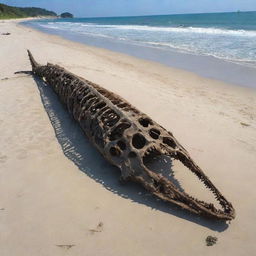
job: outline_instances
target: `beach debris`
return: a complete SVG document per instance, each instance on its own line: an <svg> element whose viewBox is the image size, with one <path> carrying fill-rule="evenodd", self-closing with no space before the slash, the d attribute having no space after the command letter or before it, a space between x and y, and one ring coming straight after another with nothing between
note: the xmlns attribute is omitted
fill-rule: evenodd
<svg viewBox="0 0 256 256"><path fill-rule="evenodd" d="M218 239L217 237L209 236L208 235L206 239L205 242L206 240L206 245L209 246L213 246L215 243L216 245L216 243Z"/></svg>
<svg viewBox="0 0 256 256"><path fill-rule="evenodd" d="M76 245L73 244L69 244L65 245L67 244L61 245L62 244L58 245L55 246L68 250Z"/></svg>
<svg viewBox="0 0 256 256"><path fill-rule="evenodd" d="M187 152L172 134L154 121L148 116L137 109L119 96L94 83L79 77L71 73L59 66L48 63L47 65L39 65L35 60L29 50L28 52L29 57L32 67L32 72L40 78L56 92L62 102L66 105L68 110L78 122L88 138L92 143L110 163L118 167L121 171L121 175L120 180L123 182L134 181L139 183L152 194L163 200L174 204L193 213L211 218L225 221L232 220L235 216L235 211L232 205L213 184L200 168L195 163ZM158 157L166 157L166 156L181 163L197 177L214 195L222 209L217 209L212 203L208 203L193 197L180 188L177 183L165 176L158 170L153 170L148 164Z"/></svg>
<svg viewBox="0 0 256 256"><path fill-rule="evenodd" d="M90 229L88 230L92 233L102 232L103 230L103 222L99 222L99 223L95 229Z"/></svg>

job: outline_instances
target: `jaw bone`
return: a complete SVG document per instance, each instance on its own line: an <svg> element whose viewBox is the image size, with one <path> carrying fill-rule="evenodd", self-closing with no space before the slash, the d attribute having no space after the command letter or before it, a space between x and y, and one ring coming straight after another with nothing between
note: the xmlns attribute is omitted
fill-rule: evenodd
<svg viewBox="0 0 256 256"><path fill-rule="evenodd" d="M162 200L176 204L182 208L199 215L215 219L226 220L232 220L235 216L235 211L231 203L226 199L197 165L193 161L186 150L182 147L172 134L155 122L145 114L141 112L117 95L91 82L77 76L56 65L50 64L43 66L38 64L34 59L30 51L28 51L33 73L45 81L58 95L60 99L67 107L69 111L78 122L89 139L92 143L110 163L118 167L121 171L121 181L132 180L141 184L149 191ZM222 208L221 210L216 208L213 204L196 199L180 189L177 183L167 178L160 172L151 169L146 163L159 156L168 156L173 160L178 160L186 167L211 191Z"/></svg>

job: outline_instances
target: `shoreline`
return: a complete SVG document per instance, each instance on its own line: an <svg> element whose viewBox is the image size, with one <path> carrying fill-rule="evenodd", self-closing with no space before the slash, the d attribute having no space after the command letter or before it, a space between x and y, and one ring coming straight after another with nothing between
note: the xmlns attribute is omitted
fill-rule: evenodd
<svg viewBox="0 0 256 256"><path fill-rule="evenodd" d="M50 19L57 18L57 15L56 17L50 16L38 16L36 17L17 18L12 18L0 19L0 23L9 22L15 22L19 23L32 20L37 20Z"/></svg>
<svg viewBox="0 0 256 256"><path fill-rule="evenodd" d="M21 24L43 33L60 36L62 38L71 41L76 42L90 46L108 50L124 54L148 61L153 61L172 68L176 68L195 73L200 76L211 79L213 79L227 83L233 84L244 87L248 87L256 89L255 80L256 82L256 68L214 57L214 56L199 55L181 52L174 49L163 49L155 47L138 44L134 42L127 42L118 40L114 40L110 38L96 37L88 35L85 36L74 33L71 31L65 31L65 33L61 30L53 30L37 26L38 25L26 23L28 24Z"/></svg>
<svg viewBox="0 0 256 256"><path fill-rule="evenodd" d="M248 86L242 86L238 84L227 82L217 79L207 77L200 75L195 72L186 70L186 69L169 66L159 62L153 60L149 60L142 58L130 55L129 54L100 47L83 43L62 37L62 36L41 31L35 28L23 24L22 25L23 21L15 21L16 25L21 28L27 29L28 31L32 31L37 34L42 36L51 38L52 40L56 40L56 42L64 45L68 45L79 48L79 50L83 50L91 51L95 54L100 56L104 54L111 56L112 59L116 57L121 60L132 62L136 62L140 68L144 70L145 66L148 68L148 73L152 72L153 74L155 68L162 71L165 74L171 71L171 73L177 75L178 79L185 77L191 78L200 82L205 81L205 83L209 82L213 82L217 89L230 90L234 89L238 91L245 94L249 93L256 94L256 88ZM47 59L44 63L48 63Z"/></svg>
<svg viewBox="0 0 256 256"><path fill-rule="evenodd" d="M0 31L12 33L7 36L0 36L0 52L2 57L0 63L0 142L2 146L0 152L0 164L1 182L0 191L3 196L0 201L0 221L3 234L0 240L0 255L62 255L68 252L71 255L81 255L114 256L124 254L128 256L139 255L169 255L171 250L174 255L252 255L256 250L255 239L256 229L253 224L256 216L256 207L253 203L256 198L256 175L255 171L256 163L256 90L201 77L191 72L168 67L158 63L143 60L127 55L66 40L54 35L48 35L13 22L0 23ZM118 94L174 134L218 189L233 203L237 216L231 224L216 222L195 216L163 202L154 199L138 186L131 184L120 186L118 182L119 171L108 164L88 142L81 131L51 89L30 74L31 68L26 50L30 49L37 62L44 64L48 62L62 66L71 72ZM219 241L211 249L205 245L205 238L209 235L216 236ZM100 232L91 232L102 222Z"/></svg>

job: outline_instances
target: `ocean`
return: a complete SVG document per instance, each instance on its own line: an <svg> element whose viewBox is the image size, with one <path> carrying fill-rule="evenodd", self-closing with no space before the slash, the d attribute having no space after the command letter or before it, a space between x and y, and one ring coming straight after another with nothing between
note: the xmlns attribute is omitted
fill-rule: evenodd
<svg viewBox="0 0 256 256"><path fill-rule="evenodd" d="M157 55L157 51L160 55L166 56L169 53L178 53L201 57L207 56L224 61L221 65L226 62L237 64L250 68L251 72L255 72L256 64L256 12L238 12L234 13L185 14L179 15L170 15L127 17L91 18L58 19L44 20L33 20L25 23L28 25L48 33L60 35L69 39L86 43L92 45L128 53L137 57L142 57L132 53L136 47L143 47L145 55ZM190 69L185 67L177 65L174 67ZM207 76L215 78L211 73ZM155 60L152 56L147 59ZM198 62L197 60L192 63L193 65ZM161 57L157 58L161 63ZM123 48L130 48L130 52L126 49ZM199 64L198 71L201 68ZM183 58L180 62L184 62ZM120 47L125 45L127 47Z"/></svg>

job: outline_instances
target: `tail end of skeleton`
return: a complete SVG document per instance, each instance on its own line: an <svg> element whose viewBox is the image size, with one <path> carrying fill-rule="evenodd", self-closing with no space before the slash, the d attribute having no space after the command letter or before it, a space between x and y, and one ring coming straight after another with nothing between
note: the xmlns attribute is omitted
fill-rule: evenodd
<svg viewBox="0 0 256 256"><path fill-rule="evenodd" d="M38 66L40 65L35 61L35 60L32 54L29 50L27 50L30 61L32 67L32 71L34 71L34 69Z"/></svg>

